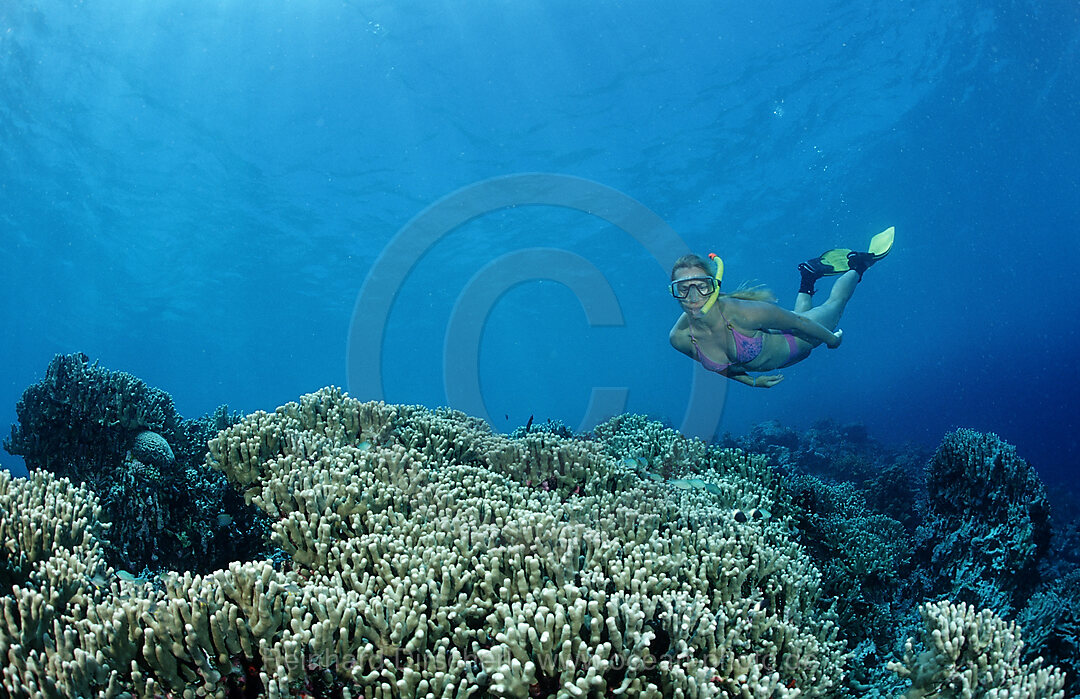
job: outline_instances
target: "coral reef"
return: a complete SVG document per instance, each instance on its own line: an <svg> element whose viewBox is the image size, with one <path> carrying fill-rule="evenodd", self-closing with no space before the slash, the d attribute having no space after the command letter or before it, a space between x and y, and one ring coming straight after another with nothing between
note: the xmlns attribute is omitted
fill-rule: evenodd
<svg viewBox="0 0 1080 699"><path fill-rule="evenodd" d="M98 620L93 618L95 584L102 584L104 567L99 538L103 530L96 499L87 488L73 486L67 478L56 478L46 472L31 473L28 479L13 479L7 471L0 471L0 558L0 588L6 593L0 599L0 655L2 670L0 696L29 696L60 697L89 696L91 684L108 690L98 682L103 658L100 654L102 635L93 628Z"/></svg>
<svg viewBox="0 0 1080 699"><path fill-rule="evenodd" d="M901 453L891 449L870 438L864 425L856 423L844 425L831 420L815 422L806 432L800 433L775 421L770 421L754 426L748 434L737 438L729 434L724 437L723 444L766 455L773 466L785 472L799 472L839 481L850 481L860 486L868 479L874 476Z"/></svg>
<svg viewBox="0 0 1080 699"><path fill-rule="evenodd" d="M618 415L599 425L585 438L602 442L606 453L613 457L634 460L639 468L665 478L680 478L706 470L720 471L727 474L734 464L731 456L733 450L724 445L711 446L695 439L688 439L677 431L651 420L647 416L635 414ZM744 488L752 489L753 495L745 506L751 509L782 496L781 483L766 459L758 456L733 460L737 471L729 474L742 482Z"/></svg>
<svg viewBox="0 0 1080 699"><path fill-rule="evenodd" d="M17 406L18 422L4 446L10 453L23 456L30 472L42 470L85 484L98 495L104 519L113 524L103 536L103 554L108 565L133 571L187 568L206 572L241 557L251 557L265 548L268 522L242 501L222 475L204 465L208 439L238 419L222 407L214 415L187 421L177 414L170 396L129 374L105 370L81 354L54 357L43 380L27 388Z"/></svg>
<svg viewBox="0 0 1080 699"><path fill-rule="evenodd" d="M561 437L570 438L574 437L573 430L562 421L550 418L544 421L538 423L534 423L534 417L530 416L529 421L524 425L516 428L508 435L512 438L520 438L531 433L543 433L550 434Z"/></svg>
<svg viewBox="0 0 1080 699"><path fill-rule="evenodd" d="M993 435L962 429L946 435L926 469L928 499L924 523L917 532L917 557L926 580L925 599L945 597L955 601L965 601L978 608L989 608L1002 616L1011 616L1040 584L1039 565L1050 546L1049 504L1041 481L1033 468L1016 454L1015 448Z"/></svg>
<svg viewBox="0 0 1080 699"><path fill-rule="evenodd" d="M783 483L790 496L791 509L787 511L798 529L800 542L822 572L824 594L836 596L842 636L851 643L850 690L856 696L897 694L879 665L916 625L915 607L923 600L944 598L965 601L1010 619L1017 611L1029 638L1024 659L1042 655L1065 670L1071 696L1080 659L1077 644L1068 640L1075 629L1074 604L1065 583L1039 585L1041 580L1067 579L1076 566L1075 518L1058 525L1055 544L1050 548L1049 504L1035 471L999 438L964 429L948 435L926 467L916 468L918 453L884 448L854 426L842 427L826 420L802 434L773 422L760 425L744 438L726 441L767 452L771 463L786 473ZM867 561L879 561L875 569L867 569Z"/></svg>
<svg viewBox="0 0 1080 699"><path fill-rule="evenodd" d="M875 697L1062 697L1076 685L1078 614L1076 573L1036 588L1049 530L1041 484L1027 465L997 438L964 430L948 436L926 470L927 488L904 482L911 463L893 454L871 456L873 441L853 427L842 431L857 449L825 445L842 437L835 427L819 427L812 440L774 425L761 432L784 443L772 455L790 459L810 443L821 472L859 473L857 485L772 468L768 458L695 441L642 416L622 415L577 438L555 422L528 426L511 439L494 433L485 422L451 410L357 402L331 387L238 421L223 412L194 421L180 419L161 396L131 377L105 372L78 355L55 360L45 381L27 391L10 445L35 465L28 480L0 473L0 697L563 697ZM218 567L137 577L110 564L116 529L159 537L154 528L195 512L231 524L221 505L230 497L264 517L275 557L243 562L225 556ZM890 487L907 498L919 527L915 558L910 530L880 510ZM910 632L920 594L957 594L961 599L919 606L922 630ZM1019 617L1031 644L1025 648L1017 626L1002 617L1035 590ZM965 551L959 536L980 537ZM969 601L999 605L981 611Z"/></svg>
<svg viewBox="0 0 1080 699"><path fill-rule="evenodd" d="M1052 582L1033 595L1016 620L1024 628L1027 640L1024 659L1031 662L1036 656L1040 656L1063 670L1066 675L1066 697L1080 696L1080 570L1074 570L1065 576Z"/></svg>
<svg viewBox="0 0 1080 699"><path fill-rule="evenodd" d="M43 469L75 481L91 481L99 474L114 468L126 452L130 450L137 435L144 430L152 430L160 435L175 436L179 420L170 396L127 373L107 371L92 363L85 354L56 355L49 365L44 379L26 389L16 408L19 424L12 427L11 434L4 446L10 453L23 456L29 469Z"/></svg>
<svg viewBox="0 0 1080 699"><path fill-rule="evenodd" d="M770 506L775 487L745 481L742 474L762 470L764 461L628 422L604 427L611 443L568 440L541 433L514 441L491 433L485 424L456 412L359 402L325 388L269 413L255 413L212 439L208 461L273 518L273 541L290 555L281 568L268 561L231 564L206 575L167 573L154 584L81 569L73 571L100 583L83 585L78 603L56 608L49 633L31 649L9 616L0 647L5 651L5 685L12 696L202 695L387 697L678 696L824 697L837 692L845 658L832 614L819 598L820 578L780 517L738 518L736 512ZM706 464L693 472L713 488L683 488L643 475L608 453L630 447L648 454L700 452ZM36 472L37 489L7 481L14 521L53 516L42 528L62 531L70 519L43 503L63 499L64 483ZM64 507L81 507L81 545L94 547L94 497L81 488ZM33 590L17 584L4 609Z"/></svg>
<svg viewBox="0 0 1080 699"><path fill-rule="evenodd" d="M841 635L854 649L848 680L853 695L864 696L866 687L887 684L892 678L886 674L884 664L902 638L896 637L915 605L906 599L903 576L908 571L914 543L900 522L869 510L864 494L849 483L828 483L813 476L794 474L784 482L793 506L793 517L798 539L822 572L824 595L836 599Z"/></svg>
<svg viewBox="0 0 1080 699"><path fill-rule="evenodd" d="M891 663L889 668L911 681L911 689L903 696L907 699L918 699L925 697L987 699L1063 699L1065 678L1058 668L1042 666L1041 658L1025 664L1021 659L1023 644L1019 631L1013 623L1007 623L989 610L979 611L965 603L936 602L922 605L920 611L924 625L920 641L908 639L903 661ZM921 644L922 650L917 652L916 646Z"/></svg>
<svg viewBox="0 0 1080 699"><path fill-rule="evenodd" d="M871 509L902 523L912 535L922 519L913 504L924 499L923 467L930 454L910 446L899 449L888 446L870 437L865 426L857 423L844 425L832 420L823 420L815 423L802 434L773 420L757 425L746 435L738 438L726 434L723 444L767 456L770 465L783 473L802 473L818 477L827 482L848 482L862 491Z"/></svg>

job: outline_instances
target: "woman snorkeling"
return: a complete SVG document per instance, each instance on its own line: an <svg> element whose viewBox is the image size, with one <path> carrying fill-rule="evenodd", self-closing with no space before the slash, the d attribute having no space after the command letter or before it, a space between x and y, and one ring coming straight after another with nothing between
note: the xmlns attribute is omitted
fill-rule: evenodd
<svg viewBox="0 0 1080 699"><path fill-rule="evenodd" d="M894 229L890 228L873 237L868 253L836 248L799 265L802 283L792 312L778 306L772 293L760 287L738 290L731 294L719 293L724 263L715 253L704 258L688 254L676 260L671 276L671 292L684 310L668 337L674 348L699 362L707 369L749 386L770 388L785 378L780 373L749 376L748 372L772 372L804 360L817 345L823 344L833 350L841 345L843 334L837 327L845 307L867 268L888 254L893 242ZM811 305L816 283L822 276L839 275L827 300L818 306Z"/></svg>

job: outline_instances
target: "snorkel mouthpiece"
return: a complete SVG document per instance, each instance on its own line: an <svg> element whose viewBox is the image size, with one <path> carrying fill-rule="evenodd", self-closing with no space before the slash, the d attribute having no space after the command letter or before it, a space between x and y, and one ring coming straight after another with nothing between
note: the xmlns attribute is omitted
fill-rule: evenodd
<svg viewBox="0 0 1080 699"><path fill-rule="evenodd" d="M719 296L719 291L724 269L724 265L722 260L716 253L709 253L708 256L716 265L716 273L713 275L716 282L716 289L703 306L701 310L702 315L706 314L716 302Z"/></svg>

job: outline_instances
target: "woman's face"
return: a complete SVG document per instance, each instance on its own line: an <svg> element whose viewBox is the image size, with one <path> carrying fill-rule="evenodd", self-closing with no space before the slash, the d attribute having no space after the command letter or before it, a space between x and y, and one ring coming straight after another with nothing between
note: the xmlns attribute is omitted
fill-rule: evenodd
<svg viewBox="0 0 1080 699"><path fill-rule="evenodd" d="M714 278L701 267L679 267L673 272L672 279L673 290L680 296L685 293L684 298L677 298L684 312L693 317L700 317L702 308L712 294L716 293L716 286Z"/></svg>

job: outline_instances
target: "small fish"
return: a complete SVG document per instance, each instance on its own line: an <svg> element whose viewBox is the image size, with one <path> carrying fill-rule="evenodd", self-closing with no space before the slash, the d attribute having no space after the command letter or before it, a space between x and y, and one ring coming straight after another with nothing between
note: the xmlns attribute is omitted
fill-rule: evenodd
<svg viewBox="0 0 1080 699"><path fill-rule="evenodd" d="M107 588L109 584L109 579L104 575L99 573L90 578L90 583L94 586L100 589Z"/></svg>
<svg viewBox="0 0 1080 699"><path fill-rule="evenodd" d="M229 526L233 522L233 518L231 515L224 513L217 515L217 523L219 527L224 527Z"/></svg>
<svg viewBox="0 0 1080 699"><path fill-rule="evenodd" d="M682 490L691 490L693 487L692 483L686 479L674 479L668 482L676 488Z"/></svg>
<svg viewBox="0 0 1080 699"><path fill-rule="evenodd" d="M136 584L144 584L148 582L145 578L138 577L131 573L125 570L118 570L116 574L120 580Z"/></svg>
<svg viewBox="0 0 1080 699"><path fill-rule="evenodd" d="M365 440L357 445L357 449L362 452L368 451L372 446L371 440Z"/></svg>
<svg viewBox="0 0 1080 699"><path fill-rule="evenodd" d="M740 523L744 523L748 521L747 515L740 510L736 510L734 514L734 519Z"/></svg>
<svg viewBox="0 0 1080 699"><path fill-rule="evenodd" d="M723 493L720 487L714 484L710 483L706 483L705 489L708 492L715 495L719 495Z"/></svg>

